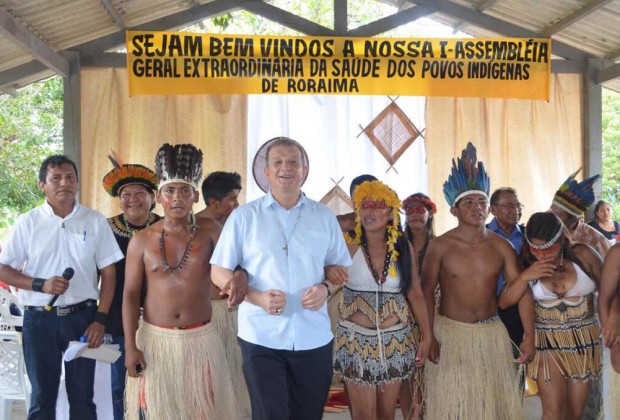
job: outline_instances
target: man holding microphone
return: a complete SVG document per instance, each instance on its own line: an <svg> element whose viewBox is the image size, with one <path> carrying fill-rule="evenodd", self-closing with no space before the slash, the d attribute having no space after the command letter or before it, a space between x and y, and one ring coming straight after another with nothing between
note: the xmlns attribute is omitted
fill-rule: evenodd
<svg viewBox="0 0 620 420"><path fill-rule="evenodd" d="M16 221L7 243L0 256L0 280L20 289L19 298L25 309L23 327L23 344L26 368L32 387L31 405L27 419L54 419L55 414L63 353L67 348L70 341L77 341L84 335L90 347L100 347L105 331L105 325L115 286L115 263L123 257L105 217L97 212L80 205L76 200L79 187L76 165L64 155L54 155L44 159L39 172L39 187L47 198L42 205L20 216ZM72 419L96 419L96 408L93 400L94 360L79 358L65 364L65 380ZM101 289L97 288L101 274ZM71 279L69 268L75 273ZM60 295L53 303L53 295Z"/></svg>

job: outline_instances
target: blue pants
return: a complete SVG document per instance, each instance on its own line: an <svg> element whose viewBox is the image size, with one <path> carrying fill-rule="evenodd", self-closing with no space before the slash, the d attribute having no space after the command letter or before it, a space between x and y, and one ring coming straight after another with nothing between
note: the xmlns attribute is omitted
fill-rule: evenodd
<svg viewBox="0 0 620 420"><path fill-rule="evenodd" d="M90 306L82 309L75 313L64 316L58 316L55 311L49 312L30 310L25 310L23 325L23 346L26 369L32 386L31 406L28 415L28 420L54 420L56 415L55 411L61 374L61 366L63 353L67 348L70 341L78 341L93 320L96 310L96 306ZM95 361L91 359L79 358L65 363L65 381L70 409L70 419L88 420L96 419L96 407L93 401L93 387L95 367Z"/></svg>
<svg viewBox="0 0 620 420"><path fill-rule="evenodd" d="M332 364L332 356L333 340L324 346L311 350L293 351L272 349L238 339L242 354L244 375L246 379L251 402L253 420L320 420L323 415L323 411L331 383L333 371Z"/></svg>
<svg viewBox="0 0 620 420"><path fill-rule="evenodd" d="M117 361L111 365L111 377L112 395L114 420L124 420L124 400L126 377L124 337L122 336L113 336L113 344L118 344L121 355Z"/></svg>

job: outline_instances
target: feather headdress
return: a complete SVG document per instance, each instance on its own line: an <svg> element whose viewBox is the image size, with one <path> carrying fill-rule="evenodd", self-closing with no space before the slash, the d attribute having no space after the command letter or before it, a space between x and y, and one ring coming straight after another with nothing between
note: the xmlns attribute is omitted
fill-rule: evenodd
<svg viewBox="0 0 620 420"><path fill-rule="evenodd" d="M437 209L435 204L429 197L424 194L420 193L416 193L411 195L404 200L402 204L402 208L406 211L408 206L414 203L418 203L423 205L432 214L437 214Z"/></svg>
<svg viewBox="0 0 620 420"><path fill-rule="evenodd" d="M595 175L580 182L575 181L575 177L582 170L580 168L567 178L554 195L553 204L554 204L567 212L575 216L580 216L584 214L587 209L591 206L595 199L593 188L594 182L600 178L600 175Z"/></svg>
<svg viewBox="0 0 620 420"><path fill-rule="evenodd" d="M480 194L484 195L488 198L490 187L490 180L488 175L482 162L477 162L476 149L470 141L462 152L461 158L458 158L456 162L452 159L452 167L451 174L448 178L443 187L444 194L447 202L452 207L462 198L471 194Z"/></svg>
<svg viewBox="0 0 620 420"><path fill-rule="evenodd" d="M108 157L114 168L103 177L103 185L105 190L113 197L119 196L121 189L126 186L132 184L139 184L144 186L151 191L157 190L157 178L155 173L150 169L145 166L138 164L123 164L120 159L114 151Z"/></svg>
<svg viewBox="0 0 620 420"><path fill-rule="evenodd" d="M159 183L159 189L170 183L184 183L190 185L196 190L198 190L202 174L202 160L203 156L202 151L191 144L185 144L171 145L166 143L161 146L156 155L155 160L155 170Z"/></svg>
<svg viewBox="0 0 620 420"><path fill-rule="evenodd" d="M392 263L396 262L399 255L395 248L398 237L402 235L400 227L400 207L401 203L396 192L380 181L364 181L356 187L353 196L356 219L355 220L354 236L345 233L345 240L350 243L362 244L362 230L360 214L360 209L363 201L367 200L384 202L390 208L392 215L392 220L387 226L387 244L388 250L391 254L391 259ZM392 264L390 270L390 275L395 276L394 269Z"/></svg>

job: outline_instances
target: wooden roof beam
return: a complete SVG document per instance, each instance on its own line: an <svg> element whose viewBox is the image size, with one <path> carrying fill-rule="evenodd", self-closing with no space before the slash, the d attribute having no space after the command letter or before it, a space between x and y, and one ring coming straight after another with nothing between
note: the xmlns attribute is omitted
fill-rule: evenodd
<svg viewBox="0 0 620 420"><path fill-rule="evenodd" d="M100 0L101 5L102 5L108 14L114 21L119 28L119 29L123 30L127 29L124 23L122 18L110 0Z"/></svg>
<svg viewBox="0 0 620 420"><path fill-rule="evenodd" d="M14 98L17 97L18 93L15 87L7 86L5 87L0 87L0 92L1 92L10 96Z"/></svg>
<svg viewBox="0 0 620 420"><path fill-rule="evenodd" d="M620 49L617 49L609 53L605 56L605 59L612 61L614 61L620 58Z"/></svg>
<svg viewBox="0 0 620 420"><path fill-rule="evenodd" d="M337 36L343 36L347 34L348 28L348 0L334 0L334 30Z"/></svg>
<svg viewBox="0 0 620 420"><path fill-rule="evenodd" d="M12 42L26 50L47 67L63 77L69 76L69 64L66 59L55 51L46 43L15 18L8 13L4 8L0 7L0 33L6 37Z"/></svg>
<svg viewBox="0 0 620 420"><path fill-rule="evenodd" d="M616 78L620 77L620 63L618 63L613 65L606 67L598 71L595 77L595 83L602 84Z"/></svg>
<svg viewBox="0 0 620 420"><path fill-rule="evenodd" d="M432 14L437 11L437 8L432 6L417 6L401 10L394 14L377 20L370 23L348 31L347 36L370 37L381 34L421 18Z"/></svg>
<svg viewBox="0 0 620 420"><path fill-rule="evenodd" d="M236 10L243 4L249 3L262 2L259 0L216 0L207 3L136 26L127 29L134 30L157 31L170 30L192 24L203 20L212 17ZM68 48L68 50L76 51L82 54L93 54L103 52L107 50L119 47L125 44L125 31L119 31L114 33L83 44Z"/></svg>
<svg viewBox="0 0 620 420"><path fill-rule="evenodd" d="M335 35L335 31L311 21L262 1L257 1L253 2L248 2L239 6L248 11L277 23L306 35L317 36L331 36Z"/></svg>
<svg viewBox="0 0 620 420"><path fill-rule="evenodd" d="M449 0L406 0L415 4L436 7L439 12L467 22L473 25L505 36L527 38L540 38L539 34L503 20L491 16L453 2ZM553 40L552 43L552 50L553 54L568 59L579 61L583 61L589 58L597 58L590 54L582 51L566 44Z"/></svg>
<svg viewBox="0 0 620 420"><path fill-rule="evenodd" d="M547 27L538 33L540 37L550 37L554 34L559 32L564 29L603 7L612 2L614 0L591 0L582 7L577 9L568 15L562 18L557 22Z"/></svg>
<svg viewBox="0 0 620 420"><path fill-rule="evenodd" d="M481 0L475 7L476 10L480 12L482 12L487 9L492 7L498 1L496 0Z"/></svg>

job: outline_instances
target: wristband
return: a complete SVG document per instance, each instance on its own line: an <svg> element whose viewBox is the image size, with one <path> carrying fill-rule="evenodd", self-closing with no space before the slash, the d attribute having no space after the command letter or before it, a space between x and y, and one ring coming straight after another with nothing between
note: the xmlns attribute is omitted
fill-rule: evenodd
<svg viewBox="0 0 620 420"><path fill-rule="evenodd" d="M32 282L32 290L36 292L40 292L43 293L43 285L46 280L47 279L39 278L34 278Z"/></svg>
<svg viewBox="0 0 620 420"><path fill-rule="evenodd" d="M319 284L322 284L327 290L327 299L329 299L330 298L332 294L329 286L326 282L322 282Z"/></svg>
<svg viewBox="0 0 620 420"><path fill-rule="evenodd" d="M107 322L108 318L108 314L106 313L100 312L96 312L93 322L96 322L101 324L105 326Z"/></svg>

